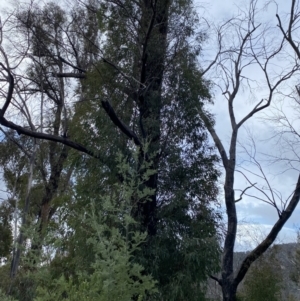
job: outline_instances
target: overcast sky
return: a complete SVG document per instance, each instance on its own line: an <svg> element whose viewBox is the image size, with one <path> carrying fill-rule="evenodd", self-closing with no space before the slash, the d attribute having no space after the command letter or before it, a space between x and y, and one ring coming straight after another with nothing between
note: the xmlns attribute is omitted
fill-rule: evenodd
<svg viewBox="0 0 300 301"><path fill-rule="evenodd" d="M270 139L279 129L279 125L262 119L266 115L260 114L259 116L248 121L240 132L239 141L242 147L239 148L238 163L242 165L240 169L246 168L253 172L257 172L257 168L247 162L249 158L245 152L244 148L253 153L254 148L249 137L249 134L255 142L257 158L262 166L271 184L278 193L282 194L282 199L287 198L294 190L300 168L297 170L290 170L283 173L288 167L282 162L271 162L269 155L276 156L287 156L294 159L296 156L286 150L284 144L279 144L278 140L274 139ZM271 206L253 198L243 197L243 200L237 204L238 216L242 226L239 227L239 233L237 241L237 250L247 249L258 244L262 238L266 235L278 218L276 210ZM233 17L238 13L239 7L245 9L247 4L251 1L221 1L217 0L205 5L203 2L195 2L200 11L205 9L205 19L212 20L217 23L228 20ZM214 104L211 109L215 116L216 120L216 130L224 146L228 148L231 131L231 126L227 111L227 104L225 99L216 88L214 95ZM265 91L262 83L257 89L257 85L253 86L252 95L246 88L236 99L234 107L238 120L253 108L257 102L265 96ZM277 1L278 5L272 4L267 7L259 16L262 23L267 22L271 26L276 26L278 22L276 18L277 11L284 22L290 7L291 1ZM297 240L296 230L300 223L300 208L298 207L286 225L279 237L277 242L289 242ZM291 102L290 98L278 95L274 99L274 107L283 107L287 116L295 121L300 114L300 110L297 112L295 108L291 108ZM257 81L261 81L259 68L256 66L246 69L245 76ZM243 190L249 185L242 175L236 174L236 183L235 188ZM297 77L288 82L282 89L283 93L289 93L291 88L293 89L297 81ZM281 71L287 62L283 59L276 62ZM275 109L270 108L265 112L269 116L274 116ZM251 179L259 185L264 185L261 181L250 174ZM204 50L205 56L209 54L212 48L208 44L207 52ZM266 2L258 0L258 7L260 7ZM239 191L236 189L236 199L239 195ZM256 194L253 190L248 192ZM210 35L208 39L214 39ZM295 165L296 169L298 164L296 161ZM277 36L280 31L276 31Z"/></svg>

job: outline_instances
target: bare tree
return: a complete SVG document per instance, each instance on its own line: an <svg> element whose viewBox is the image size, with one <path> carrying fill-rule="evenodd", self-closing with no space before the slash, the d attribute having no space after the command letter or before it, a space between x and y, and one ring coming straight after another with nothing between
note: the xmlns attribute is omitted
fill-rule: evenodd
<svg viewBox="0 0 300 301"><path fill-rule="evenodd" d="M279 63L274 70L274 63L284 56L288 56L286 49L285 37L281 39L275 38L275 28L257 21L260 12L257 7L257 1L251 1L248 10L239 9L239 16L231 19L217 29L218 52L215 58L204 71L203 75L211 74L227 105L227 115L230 121L230 141L227 151L226 146L203 110L199 111L221 157L225 177L224 192L227 220L227 231L225 235L221 268L221 277L210 276L222 287L223 301L229 301L236 300L236 294L238 286L244 278L252 263L264 253L272 244L280 231L293 212L299 202L300 192L300 176L298 179L295 190L283 206L278 205L271 186L264 174L259 162L252 156L253 161L261 172L263 180L269 185L270 196L258 188L257 184L248 180L249 185L242 190L239 199L235 195L235 180L238 175L237 170L237 156L238 138L242 128L249 120L270 106L280 88L299 70L298 61L287 62L281 67ZM254 249L249 253L238 269L236 273L233 268L233 256L237 233L238 220L236 204L242 199L243 195L247 194L253 189L259 190L262 194L260 199L274 207L278 214L278 219L264 240ZM244 96L247 91L253 100L253 90L257 89L262 81L264 85L263 92L265 96L259 101L255 99L255 104L243 115L234 107L241 100L246 108L250 106ZM247 70L252 69L256 70L254 76Z"/></svg>
<svg viewBox="0 0 300 301"><path fill-rule="evenodd" d="M284 163L287 170L295 170L299 171L299 164L300 160L299 151L299 139L300 135L299 130L300 98L300 92L299 79L296 79L295 84L292 91L282 91L281 96L281 101L275 104L272 108L272 112L269 114L265 114L264 119L268 122L272 122L277 125L274 131L274 141L276 138L276 143L280 143L281 149L279 153L270 155L270 162L280 162ZM293 56L295 56L298 61L300 60L300 52L299 47L300 37L298 31L300 13L299 2L300 1L292 0L289 15L282 18L278 12L276 16L278 23L277 25L283 38L288 45ZM288 101L288 106L284 104Z"/></svg>

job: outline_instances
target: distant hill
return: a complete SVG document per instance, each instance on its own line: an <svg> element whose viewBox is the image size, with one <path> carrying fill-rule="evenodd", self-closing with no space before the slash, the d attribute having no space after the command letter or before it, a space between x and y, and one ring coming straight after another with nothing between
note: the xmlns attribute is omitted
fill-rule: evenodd
<svg viewBox="0 0 300 301"><path fill-rule="evenodd" d="M283 283L281 293L281 301L300 300L300 284L298 285L292 280L292 276L297 272L297 267L295 266L295 262L296 249L300 250L299 244L293 243L288 244L281 244L275 245L269 250L265 253L263 260L274 262L274 265L276 265L276 269L274 269L274 272L279 273L283 276ZM221 290L218 284L214 280L209 280L208 285L208 291L207 296L213 300L217 301L221 300ZM234 260L235 272L237 269L248 253L249 252L236 252L234 255ZM243 282L239 288L239 289L243 289ZM260 263L254 263L255 265Z"/></svg>

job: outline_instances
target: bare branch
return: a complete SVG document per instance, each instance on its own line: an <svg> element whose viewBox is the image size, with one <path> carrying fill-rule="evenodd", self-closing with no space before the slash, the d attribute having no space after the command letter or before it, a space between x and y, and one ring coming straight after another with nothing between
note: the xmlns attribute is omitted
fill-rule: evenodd
<svg viewBox="0 0 300 301"><path fill-rule="evenodd" d="M76 69L81 73L86 73L86 70L83 69L79 67L74 65L67 61L59 55L58 56L59 60L75 69Z"/></svg>
<svg viewBox="0 0 300 301"><path fill-rule="evenodd" d="M53 76L60 78L71 78L86 79L86 75L82 73L53 73Z"/></svg>
<svg viewBox="0 0 300 301"><path fill-rule="evenodd" d="M243 279L246 274L252 263L266 251L272 244L275 240L278 234L289 218L293 212L299 202L300 196L300 175L299 175L294 194L285 211L284 210L279 218L272 228L267 236L254 250L249 253L243 262L234 280L235 285L238 285Z"/></svg>
<svg viewBox="0 0 300 301"><path fill-rule="evenodd" d="M221 286L222 286L222 279L220 279L212 275L209 276L209 277L214 280Z"/></svg>
<svg viewBox="0 0 300 301"><path fill-rule="evenodd" d="M212 124L211 122L204 112L203 112L200 108L199 113L201 117L204 122L207 129L211 135L218 150L222 160L224 167L226 168L228 164L228 159L225 148L224 147Z"/></svg>
<svg viewBox="0 0 300 301"><path fill-rule="evenodd" d="M2 116L4 115L11 101L13 93L14 87L14 78L9 69L6 67L1 63L0 62L0 66L7 72L8 76L9 88L7 93L6 100L4 104L0 113Z"/></svg>
<svg viewBox="0 0 300 301"><path fill-rule="evenodd" d="M241 193L240 197L238 198L240 199L235 200L235 204L236 203L242 200L242 196L246 193L246 191L256 185L258 183L254 183L244 189Z"/></svg>
<svg viewBox="0 0 300 301"><path fill-rule="evenodd" d="M108 101L101 101L102 105L108 115L114 124L128 137L134 141L136 145L141 146L141 143L139 139L135 133L123 122L118 118L114 110Z"/></svg>
<svg viewBox="0 0 300 301"><path fill-rule="evenodd" d="M58 142L70 147L79 151L87 154L95 158L100 159L101 159L101 156L88 149L82 145L73 141L68 139L68 138L56 136L54 135L37 132L27 129L7 120L2 116L0 114L0 124L11 129L16 130L19 135L23 134L34 138L42 139L50 141Z"/></svg>
<svg viewBox="0 0 300 301"><path fill-rule="evenodd" d="M281 20L278 14L276 14L276 17L278 21L278 26L282 33L284 37L288 42L291 46L297 55L300 60L300 52L298 47L294 41L292 37L292 30L295 19L294 18L295 14L294 12L295 8L296 0L292 0L291 8L290 13L290 18L288 28L286 32L284 29Z"/></svg>

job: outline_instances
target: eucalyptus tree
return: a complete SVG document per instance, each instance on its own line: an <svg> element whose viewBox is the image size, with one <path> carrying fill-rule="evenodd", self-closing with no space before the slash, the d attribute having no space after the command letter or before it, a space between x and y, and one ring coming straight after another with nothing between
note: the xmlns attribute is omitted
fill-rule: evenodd
<svg viewBox="0 0 300 301"><path fill-rule="evenodd" d="M147 240L135 254L134 259L141 263L158 281L161 296L170 300L200 300L204 299L202 282L210 271L216 271L217 265L214 260L218 255L218 243L216 225L220 218L212 208L211 204L217 204L217 189L216 182L218 175L215 165L217 158L209 145L202 118L198 112L210 99L209 88L210 84L202 79L202 72L197 60L205 35L197 25L199 20L192 7L192 1L140 0L136 1L94 1L80 2L81 6L67 14L53 4L40 8L31 7L17 15L18 23L16 30L21 32L24 42L31 42L21 49L29 62L26 75L18 73L11 65L9 56L1 49L6 63L1 65L8 87L0 118L0 124L15 131L20 135L41 139L40 145L50 152L47 160L43 151L40 155L46 167L40 178L46 180L46 191L39 216L42 231L52 215L51 202L57 191L64 165L72 148L83 153L80 159L76 161L77 173L74 178L77 186L75 201L83 201L77 210L84 211L88 202L99 199L99 193L109 194L113 192L113 183L119 181L120 186L124 185L124 174L118 172L116 157L121 153L131 166L137 166L138 174L131 179L139 184L140 193L131 196L131 215L140 225L139 230L148 232ZM41 107L39 127L28 127L8 117L9 110L17 97L22 97L22 93L32 96L35 105L39 100ZM98 209L105 211L102 202L97 202ZM77 223L74 227L79 231L86 229ZM51 112L53 119L45 117ZM211 122L213 118L206 116Z"/></svg>
<svg viewBox="0 0 300 301"><path fill-rule="evenodd" d="M197 18L189 1L179 2L175 1L169 2L168 13L167 33L155 22L162 22L157 11L165 2L147 2L151 7L144 7L145 3L128 1L120 3L107 1L103 5L103 13L99 17L102 31L107 34L104 45L100 49L102 58L87 74L83 98L76 106L74 121L82 127L75 132L95 149L102 162L108 163L107 168L96 168L94 162L90 163L90 173L83 169L78 181L80 190L86 195L92 192L94 197L110 187L107 174L111 174L112 167L111 160L119 150L133 163L132 149L139 149L138 164L144 164L152 174L142 186L152 192L150 198L137 200L133 198L132 202L137 205L133 210L133 216L142 223L141 230L147 230L149 236L138 257L144 267L156 278L165 297L169 299L191 298L201 298L203 289L200 284L209 270L218 267L212 259L217 257L218 251L215 222L220 218L210 207L216 200L217 189L216 184L218 173L214 166L217 159L208 143L204 125L195 108L201 107L210 100L209 83L201 79L201 71L195 59L201 48L192 48L189 39L197 38L199 43L205 39L205 34L194 27L197 23ZM96 178L103 178L102 187L96 182L93 190L89 188ZM200 293L192 295L191 286ZM141 179L146 170L142 170ZM153 266L153 259L157 264Z"/></svg>
<svg viewBox="0 0 300 301"><path fill-rule="evenodd" d="M30 131L34 135L47 135L61 137L67 137L72 107L70 103L71 97L80 93L80 89L74 93L70 88L70 82L64 78L71 75L66 70L66 66L73 70L72 77L76 72L80 73L82 69L71 64L67 59L76 61L76 65L86 68L93 58L93 54L89 49L90 43L85 39L78 40L76 30L81 26L85 26L85 30L89 32L93 20L86 17L79 20L78 15L89 15L86 10L66 12L52 2L42 7L38 7L33 4L19 7L7 22L11 27L10 31L16 34L10 40L14 48L14 55L13 68L9 62L9 58L2 49L2 53L7 65L4 70L11 70L10 83L14 90L10 100L10 106L16 107L11 110L5 105L4 111L9 110L9 114L17 114L23 129ZM22 213L23 220L18 242L15 248L11 273L12 278L15 277L19 264L21 246L24 242L23 227L29 222L25 215L32 214L31 220L37 225L38 233L32 241L32 250L36 250L40 253L49 222L54 217L59 205L52 200L67 192L74 167L70 162L70 148L66 145L62 145L54 141L41 140L34 143L26 143L26 139L19 139L11 132L6 134L6 147L9 143L17 145L22 153L29 159L34 170L31 176L30 190L26 198L25 208ZM10 160L19 152L10 152ZM10 175L18 182L18 173ZM8 177L5 183L11 188ZM19 73L18 65L23 70Z"/></svg>

